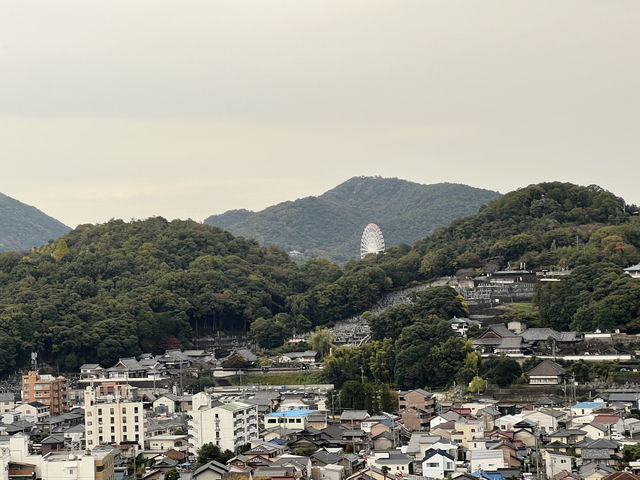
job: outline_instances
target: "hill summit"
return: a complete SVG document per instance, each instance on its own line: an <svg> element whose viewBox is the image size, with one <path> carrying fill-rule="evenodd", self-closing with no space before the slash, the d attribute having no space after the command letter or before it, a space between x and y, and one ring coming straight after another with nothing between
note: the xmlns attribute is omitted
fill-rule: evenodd
<svg viewBox="0 0 640 480"><path fill-rule="evenodd" d="M26 204L0 193L0 251L17 250L27 250L44 244L67 233L70 229L65 225L34 207Z"/></svg>
<svg viewBox="0 0 640 480"><path fill-rule="evenodd" d="M500 193L459 184L445 183L426 185L395 178L369 177L354 177L317 197L312 196L281 203L257 212L246 210L231 210L221 214L208 217L204 223L226 229L233 234L253 238L262 244L274 244L290 251L295 250L301 252L307 257L323 257L342 262L358 257L360 238L367 223L376 223L382 230L387 245L412 243L459 217L476 213L481 206L499 197Z"/></svg>

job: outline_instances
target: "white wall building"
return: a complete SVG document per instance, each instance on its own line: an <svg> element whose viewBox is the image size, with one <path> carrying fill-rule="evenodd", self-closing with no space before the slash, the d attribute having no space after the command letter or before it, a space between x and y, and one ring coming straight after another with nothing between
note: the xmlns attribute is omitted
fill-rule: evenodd
<svg viewBox="0 0 640 480"><path fill-rule="evenodd" d="M499 450L471 450L471 457L470 464L471 472L475 472L479 470L488 471L495 471L499 468L504 468L508 466L505 464L503 451L498 449Z"/></svg>
<svg viewBox="0 0 640 480"><path fill-rule="evenodd" d="M240 447L258 438L258 419L257 406L240 402L222 403L212 400L210 396L202 392L193 396L193 409L187 412L191 418L188 424L188 430L191 440L191 446L190 451L195 454L206 443L211 443L217 446L222 450L229 450L234 452Z"/></svg>
<svg viewBox="0 0 640 480"><path fill-rule="evenodd" d="M0 480L8 479L8 459L13 463L33 465L35 469L36 477L44 479L87 480L114 480L115 476L114 469L114 460L113 453L109 450L97 449L89 453L82 450L61 452L52 452L44 456L28 454L29 437L18 433L10 438L8 447L3 447L0 456Z"/></svg>
<svg viewBox="0 0 640 480"><path fill-rule="evenodd" d="M427 452L425 457L422 462L422 476L427 478L438 479L444 478L451 475L455 470L455 458L448 453L442 450L431 450Z"/></svg>
<svg viewBox="0 0 640 480"><path fill-rule="evenodd" d="M142 402L131 402L117 396L113 398L107 397L97 399L93 387L87 387L85 394L85 429L86 447L90 450L101 444L120 444L124 442L136 442L142 448L145 436L144 423L144 414Z"/></svg>

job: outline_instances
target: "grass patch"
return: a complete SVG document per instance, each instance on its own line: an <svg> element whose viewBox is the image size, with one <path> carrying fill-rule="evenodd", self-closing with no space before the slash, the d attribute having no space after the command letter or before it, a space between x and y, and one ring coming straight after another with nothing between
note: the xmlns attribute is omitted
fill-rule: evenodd
<svg viewBox="0 0 640 480"><path fill-rule="evenodd" d="M242 375L240 379L237 375L225 378L233 385L248 385L252 384L265 385L300 385L319 384L326 383L320 372L288 372L286 373L274 373L256 374Z"/></svg>

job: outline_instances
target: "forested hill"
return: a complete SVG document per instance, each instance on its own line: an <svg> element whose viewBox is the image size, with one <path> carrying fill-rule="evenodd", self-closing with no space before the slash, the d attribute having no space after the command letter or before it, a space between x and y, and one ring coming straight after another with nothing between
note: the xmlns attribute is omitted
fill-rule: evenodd
<svg viewBox="0 0 640 480"><path fill-rule="evenodd" d="M15 250L27 250L44 244L51 240L59 237L69 231L68 227L34 207L25 204L5 195L0 192L0 251Z"/></svg>
<svg viewBox="0 0 640 480"><path fill-rule="evenodd" d="M408 249L390 249L390 254L374 264L355 262L343 269L325 260L312 260L297 266L282 249L263 246L217 228L190 221L167 221L161 217L129 223L117 219L101 225L82 225L59 239L33 251L0 253L0 375L28 365L30 352L37 351L41 360L58 365L63 371L75 369L85 362L97 362L109 367L121 356L137 355L143 352L161 352L170 347L189 347L194 336L218 332L247 332L255 321L260 319L283 339L295 331L299 332L364 311L376 302L385 291L414 279L403 274L405 270L417 275L419 259L413 258L411 264L396 264L397 255L404 255Z"/></svg>
<svg viewBox="0 0 640 480"><path fill-rule="evenodd" d="M387 245L410 244L456 218L476 213L479 207L498 197L499 193L458 184L444 183L425 185L394 178L368 177L355 177L317 197L308 197L275 205L259 212L251 212L247 210L233 210L206 218L205 223L227 229L234 234L256 239L263 245L275 244L287 250L296 250L302 252L308 257L322 257L341 262L358 257L363 228L372 221L381 227Z"/></svg>
<svg viewBox="0 0 640 480"><path fill-rule="evenodd" d="M625 275L623 268L640 262L640 219L637 206L625 204L624 200L596 186L584 187L566 183L555 182L536 184L507 194L483 208L474 216L457 220L414 245L415 255L421 259L420 273L423 278L451 275L465 268L471 274L509 267L536 270L572 270L570 274L555 282L537 283L533 302L539 309L535 318L526 319L561 330L572 329L587 331L624 328L633 333L640 333L640 282Z"/></svg>
<svg viewBox="0 0 640 480"><path fill-rule="evenodd" d="M560 269L601 260L608 260L623 266L637 261L640 233L636 207L627 205L624 200L596 186L585 187L567 183L554 182L532 185L509 193L480 209L478 215L454 220L449 226L440 229L414 246L422 257L422 270L425 275L434 277L453 274L458 268L486 268L490 263L503 267L509 262L515 265L524 262L530 268Z"/></svg>

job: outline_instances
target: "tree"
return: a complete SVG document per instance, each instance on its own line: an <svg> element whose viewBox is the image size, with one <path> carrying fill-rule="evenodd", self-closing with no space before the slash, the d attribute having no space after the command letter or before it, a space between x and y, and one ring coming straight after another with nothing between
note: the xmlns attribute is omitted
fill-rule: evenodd
<svg viewBox="0 0 640 480"><path fill-rule="evenodd" d="M57 261L59 261L64 256L69 254L69 249L67 244L64 238L60 238L57 243L56 247L52 254L52 257Z"/></svg>
<svg viewBox="0 0 640 480"><path fill-rule="evenodd" d="M172 466L165 474L164 479L167 480L178 480L180 479L180 475L176 468Z"/></svg>
<svg viewBox="0 0 640 480"><path fill-rule="evenodd" d="M308 342L312 349L318 352L319 356L323 358L329 353L332 347L333 337L330 331L326 328L321 328L317 327L315 331L310 335Z"/></svg>
<svg viewBox="0 0 640 480"><path fill-rule="evenodd" d="M508 357L501 356L497 357L491 357L482 363L484 374L489 381L496 384L501 387L505 387L509 385L521 376L522 372L520 365L517 361Z"/></svg>
<svg viewBox="0 0 640 480"><path fill-rule="evenodd" d="M468 388L469 392L478 394L483 392L486 390L487 386L487 381L482 378L478 376L475 376L471 381L469 384Z"/></svg>
<svg viewBox="0 0 640 480"><path fill-rule="evenodd" d="M217 446L212 443L204 443L198 452L197 463L201 465L205 464L212 460L214 460L224 464L230 459L234 456L233 452L226 450L224 452Z"/></svg>

